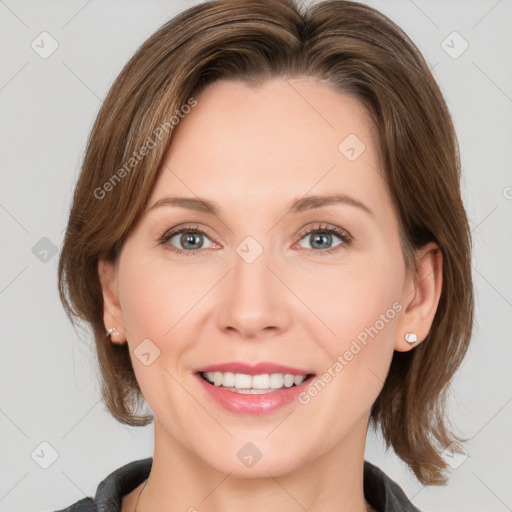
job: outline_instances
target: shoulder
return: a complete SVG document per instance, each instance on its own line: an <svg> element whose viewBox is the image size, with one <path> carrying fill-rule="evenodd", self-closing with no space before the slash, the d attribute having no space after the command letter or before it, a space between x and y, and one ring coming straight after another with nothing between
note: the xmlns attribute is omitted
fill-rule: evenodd
<svg viewBox="0 0 512 512"><path fill-rule="evenodd" d="M364 465L364 493L366 499L377 512L420 512L410 501L397 483L390 478L380 469L369 462L365 460Z"/></svg>
<svg viewBox="0 0 512 512"><path fill-rule="evenodd" d="M64 509L59 510L54 512L96 512L98 511L97 507L94 502L91 498L87 497L87 498L82 499Z"/></svg>
<svg viewBox="0 0 512 512"><path fill-rule="evenodd" d="M59 510L54 512L95 512L107 510L110 512L120 512L121 508L122 498L133 490L149 476L152 464L152 457L131 462L115 470L102 480L98 486L94 497L87 497L80 500L64 509Z"/></svg>

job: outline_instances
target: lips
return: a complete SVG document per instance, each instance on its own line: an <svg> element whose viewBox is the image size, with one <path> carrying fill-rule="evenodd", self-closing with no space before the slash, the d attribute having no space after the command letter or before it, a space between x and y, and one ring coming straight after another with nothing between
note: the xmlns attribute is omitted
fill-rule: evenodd
<svg viewBox="0 0 512 512"><path fill-rule="evenodd" d="M226 410L236 413L258 415L270 413L293 402L298 395L309 385L314 373L309 370L290 366L266 362L251 365L238 362L226 363L206 366L196 369L195 374L202 388L211 399Z"/></svg>
<svg viewBox="0 0 512 512"><path fill-rule="evenodd" d="M312 374L313 370L297 368L289 366L267 362L262 362L252 365L240 362L230 362L228 363L224 363L205 366L196 369L194 373L213 372L228 372L252 375L280 373L295 375L305 375Z"/></svg>

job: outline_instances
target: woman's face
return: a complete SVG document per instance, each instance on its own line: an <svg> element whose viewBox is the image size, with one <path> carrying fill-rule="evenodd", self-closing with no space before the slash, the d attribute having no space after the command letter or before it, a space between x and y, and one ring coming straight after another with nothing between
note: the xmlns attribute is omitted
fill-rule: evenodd
<svg viewBox="0 0 512 512"><path fill-rule="evenodd" d="M227 473L256 476L278 475L342 451L363 449L369 412L385 381L394 348L403 349L403 318L412 287L404 265L397 222L383 178L371 124L364 108L355 100L317 81L273 79L254 89L238 81L215 82L196 98L198 103L178 125L144 217L126 240L116 270L114 291L120 306L110 305L109 313L124 327L137 379L155 418L155 448L177 447L208 466ZM208 384L198 372L214 366ZM340 196L338 201L307 200L311 197ZM180 204L164 198L190 198ZM216 214L204 206L203 200L216 207ZM313 374L313 378L301 382L301 377ZM263 389L247 393L247 387ZM116 324L111 317L106 327Z"/></svg>

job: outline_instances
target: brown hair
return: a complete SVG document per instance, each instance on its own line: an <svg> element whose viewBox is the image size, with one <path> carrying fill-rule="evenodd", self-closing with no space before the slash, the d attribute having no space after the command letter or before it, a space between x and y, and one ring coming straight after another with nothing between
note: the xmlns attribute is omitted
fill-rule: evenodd
<svg viewBox="0 0 512 512"><path fill-rule="evenodd" d="M144 210L172 134L172 128L160 131L161 140L141 157L141 150L158 127L169 127L169 120L208 84L220 79L240 79L253 85L275 76L289 77L308 76L332 84L337 90L351 95L365 105L375 124L383 170L400 225L406 265L413 264L414 250L433 240L439 245L443 259L443 287L438 307L428 338L410 352L395 352L387 379L372 409L371 420L381 427L385 441L410 466L422 484L444 484L446 464L439 453L456 438L447 426L444 411L447 388L466 351L471 337L473 314L473 293L470 257L471 242L467 218L460 195L460 164L456 137L448 109L422 55L405 33L385 16L368 6L344 0L322 2L305 8L290 0L222 0L202 2L167 22L140 47L112 85L93 126L74 197L59 263L59 294L70 319L81 318L92 326L101 374L102 395L108 409L119 422L136 426L149 424L153 417L135 414L143 399L132 367L127 344L113 345L105 335L102 292L98 272L99 258L115 262L124 241Z"/></svg>

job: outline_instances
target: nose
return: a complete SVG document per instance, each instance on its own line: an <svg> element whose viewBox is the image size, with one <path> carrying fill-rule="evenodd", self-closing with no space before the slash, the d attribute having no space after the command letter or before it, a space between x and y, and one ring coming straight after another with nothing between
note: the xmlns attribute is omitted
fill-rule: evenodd
<svg viewBox="0 0 512 512"><path fill-rule="evenodd" d="M291 313L289 308L290 292L283 283L282 278L278 277L280 271L267 255L270 251L263 251L251 264L238 254L234 255L234 267L226 278L222 293L222 302L219 307L218 318L218 327L232 336L236 334L241 338L259 339L275 336L287 330L289 326Z"/></svg>

